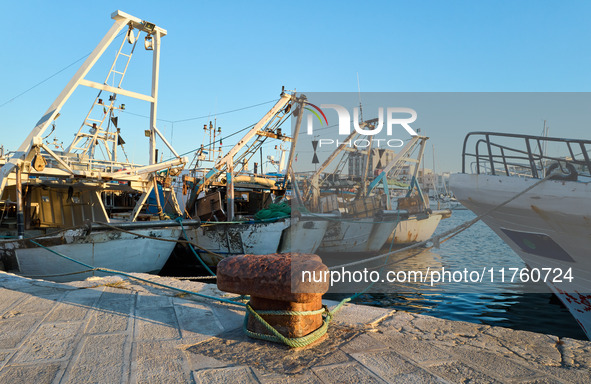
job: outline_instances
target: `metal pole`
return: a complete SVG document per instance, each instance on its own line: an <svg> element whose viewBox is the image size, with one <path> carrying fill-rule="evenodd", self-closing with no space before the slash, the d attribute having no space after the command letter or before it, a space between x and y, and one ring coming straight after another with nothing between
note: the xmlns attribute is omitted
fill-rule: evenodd
<svg viewBox="0 0 591 384"><path fill-rule="evenodd" d="M368 193L367 191L368 181L368 177L370 165L370 159L372 147L373 140L369 140L369 145L366 150L367 152L365 156L365 162L362 174L362 195L367 197ZM366 123L362 121L362 126L364 127L371 126L375 130L375 123ZM378 157L379 155L379 148L378 150ZM360 110L361 108L361 102L360 104ZM361 119L363 119L362 117L361 115Z"/></svg>
<svg viewBox="0 0 591 384"><path fill-rule="evenodd" d="M22 200L23 202L22 193L21 166L20 163L16 168L16 188L17 210L17 234L19 239L24 239L24 220L23 207Z"/></svg>
<svg viewBox="0 0 591 384"><path fill-rule="evenodd" d="M292 133L292 139L290 151L288 160L286 168L286 174L284 180L284 185L287 186L287 180L290 174L290 169L292 169L294 157L295 157L295 152L303 115L305 103L306 98L305 95L301 95L297 100L299 104L299 113L297 117L294 131ZM295 183L295 180L292 180L292 183Z"/></svg>
<svg viewBox="0 0 591 384"><path fill-rule="evenodd" d="M155 193L157 205L158 214L160 219L162 220L163 218L163 212L161 204L159 192L158 188L158 184L155 175L153 178L153 189Z"/></svg>
<svg viewBox="0 0 591 384"><path fill-rule="evenodd" d="M152 78L152 84L151 95L154 99L151 103L150 116L150 124L149 157L150 164L158 163L156 151L156 145L157 103L159 84L159 79L160 39L161 35L159 31L154 31Z"/></svg>
<svg viewBox="0 0 591 384"><path fill-rule="evenodd" d="M227 189L226 193L227 201L227 211L228 221L234 221L234 192L233 169L233 164L229 163L227 166L227 171L226 175L227 179Z"/></svg>

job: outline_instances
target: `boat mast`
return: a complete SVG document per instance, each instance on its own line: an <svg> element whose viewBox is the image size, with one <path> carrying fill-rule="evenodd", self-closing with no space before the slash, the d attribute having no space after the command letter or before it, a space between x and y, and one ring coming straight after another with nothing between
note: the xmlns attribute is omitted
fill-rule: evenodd
<svg viewBox="0 0 591 384"><path fill-rule="evenodd" d="M254 137L264 138L268 137L283 140L291 140L291 138L281 135L279 131L273 132L270 130L262 130L277 117L279 123L288 114L291 107L291 103L296 98L291 94L283 91L280 98L276 103L255 126L250 129L229 152L220 159L216 163L208 173L194 186L189 200L186 206L187 210L194 205L199 195L212 180L226 170L226 174L236 172L235 167L234 158ZM252 146L249 149L254 150Z"/></svg>
<svg viewBox="0 0 591 384"><path fill-rule="evenodd" d="M156 114L158 85L159 53L160 38L166 35L166 30L118 10L111 15L114 22L111 28L95 48L48 109L11 158L0 170L0 197L7 184L9 175L14 171L17 166L24 165L21 169L26 173L30 168L29 162L35 154L33 152L34 147L43 149L57 161L58 167L65 171L61 172L56 169L53 173L66 175L86 175L86 171L76 171L69 167L67 163L49 149L42 141L42 135L55 120L63 106L79 85L90 87L116 95L118 94L150 102L152 106L150 125L150 164L155 164L155 139L158 135L182 164L186 162L174 150L156 127ZM148 33L147 40L151 40L151 34L156 38L151 45L155 51L153 62L152 92L150 96L112 86L105 83L102 84L85 79L85 77L117 36L127 25L131 29L136 29ZM88 174L93 177L92 172Z"/></svg>
<svg viewBox="0 0 591 384"><path fill-rule="evenodd" d="M372 149L373 140L369 140L369 144L366 150L365 158L365 162L361 178L361 191L363 197L367 194L367 184L370 162L370 160ZM364 124L363 123L362 102L360 88L359 75L357 71L358 94L359 96L359 117L360 125Z"/></svg>
<svg viewBox="0 0 591 384"><path fill-rule="evenodd" d="M370 184L367 191L368 196L378 184L382 182L387 196L389 196L387 176L393 168L400 169L403 163L408 162L416 162L413 173L413 178L416 177L420 163L421 156L423 155L424 148L427 137L417 135L412 137L408 142L394 158ZM419 156L415 159L410 159L410 154L413 153L418 144L420 147ZM391 202L389 198L387 198L387 209L391 209Z"/></svg>

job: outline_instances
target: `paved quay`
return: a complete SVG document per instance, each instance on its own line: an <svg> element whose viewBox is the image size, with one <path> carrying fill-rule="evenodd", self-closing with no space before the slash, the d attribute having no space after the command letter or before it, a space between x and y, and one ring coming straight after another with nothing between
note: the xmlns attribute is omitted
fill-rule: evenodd
<svg viewBox="0 0 591 384"><path fill-rule="evenodd" d="M0 383L324 383L444 382L459 383L591 383L591 342L470 323L443 320L427 316L358 305L346 305L335 317L330 327L328 339L317 345L295 351L280 345L249 339L242 332L244 311L240 308L138 282L132 279L113 276L63 284L33 280L0 271ZM214 296L233 297L217 290L215 285L140 274L135 275L161 283Z"/></svg>

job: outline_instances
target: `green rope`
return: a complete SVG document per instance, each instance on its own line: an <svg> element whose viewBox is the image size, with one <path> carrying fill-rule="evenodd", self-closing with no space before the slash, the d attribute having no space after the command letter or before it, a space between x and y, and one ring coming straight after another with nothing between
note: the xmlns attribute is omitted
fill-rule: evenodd
<svg viewBox="0 0 591 384"><path fill-rule="evenodd" d="M251 307L250 302L246 305L246 313L243 328L244 331L249 337L267 341L282 343L293 348L300 348L312 344L324 336L333 317L342 307L345 303L351 300L351 298L346 298L339 303L333 310L329 310L325 305L321 310L309 311L256 311ZM308 315L323 314L323 325L311 333L302 337L291 338L286 337L274 328L260 316L265 314L274 315L282 315L303 316ZM254 332L247 329L249 315L251 315L263 325L272 335Z"/></svg>
<svg viewBox="0 0 591 384"><path fill-rule="evenodd" d="M28 239L30 242L58 256L88 268L88 272L96 271L125 276L132 279L180 292L197 296L212 300L245 307L244 332L250 337L268 341L283 343L290 347L295 348L304 347L313 343L318 340L326 334L329 325L333 317L342 307L345 303L350 302L352 298L345 298L334 308L330 310L324 305L322 309L311 311L283 311L265 310L257 312L250 306L250 302L246 303L238 302L238 300L244 300L245 296L243 295L233 299L226 299L207 295L179 288L131 275L131 274L111 269L93 266L67 256L49 248L33 240ZM295 316L316 315L323 314L323 322L322 326L313 332L305 336L297 338L287 338L280 333L261 317L261 315L284 315ZM247 329L249 314L255 317L272 335L256 333Z"/></svg>
<svg viewBox="0 0 591 384"><path fill-rule="evenodd" d="M281 310L260 310L256 312L260 315L278 315L297 316L316 315L325 313L325 308L322 308L317 310L311 311L303 311Z"/></svg>
<svg viewBox="0 0 591 384"><path fill-rule="evenodd" d="M213 300L241 306L246 306L246 304L227 299L207 295L196 292L174 287L146 279L141 278L124 272L106 268L99 267L95 267L69 257L47 247L32 240L28 240L32 243L58 256L90 269L88 271L96 271L110 273L125 276L133 279L169 289L205 298Z"/></svg>
<svg viewBox="0 0 591 384"><path fill-rule="evenodd" d="M192 252L200 263L207 271L209 273L213 276L217 276L216 275L206 264L199 255L194 249L192 245L193 244L187 243ZM181 228L184 236L187 241L189 241L189 239L185 231L184 227L182 223L182 217L180 217L175 220L179 223Z"/></svg>

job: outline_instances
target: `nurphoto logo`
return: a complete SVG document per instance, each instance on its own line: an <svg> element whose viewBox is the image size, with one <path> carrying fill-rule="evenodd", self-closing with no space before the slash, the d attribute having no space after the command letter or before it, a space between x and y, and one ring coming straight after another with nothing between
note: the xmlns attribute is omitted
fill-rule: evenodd
<svg viewBox="0 0 591 384"><path fill-rule="evenodd" d="M327 146L338 146L344 144L350 147L367 148L371 145L375 147L385 146L390 147L403 147L404 141L400 139L383 138L379 139L372 137L382 132L385 124L386 128L386 135L389 137L393 135L394 130L394 126L400 126L408 133L412 136L417 136L417 132L409 125L417 119L417 113L414 109L402 107L387 107L385 115L383 106L378 108L378 118L372 120L359 123L360 107L354 107L352 120L349 110L341 105L335 104L321 104L320 107L308 102L305 110L310 111L307 115L307 135L314 135L314 116L318 120L321 126L328 125L328 120L323 110L329 108L335 110L338 116L338 135L347 137L344 142L337 139L322 139L318 140L318 147ZM369 136L368 138L352 140L357 135ZM351 121L353 124L354 133L351 128Z"/></svg>

